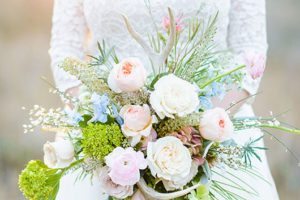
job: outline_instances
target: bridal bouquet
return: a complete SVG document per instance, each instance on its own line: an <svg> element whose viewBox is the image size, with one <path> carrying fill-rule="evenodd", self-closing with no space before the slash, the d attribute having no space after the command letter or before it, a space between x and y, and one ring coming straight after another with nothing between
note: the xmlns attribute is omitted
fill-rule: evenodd
<svg viewBox="0 0 300 200"><path fill-rule="evenodd" d="M80 171L77 181L90 175L98 178L102 189L113 199L200 199L204 200L216 199L220 196L226 199L244 199L231 191L228 185L223 185L213 179L217 168L229 168L253 174L251 162L255 159L260 159L256 151L265 150L255 144L261 137L249 141L244 145L238 145L231 137L239 131L251 128L273 128L299 134L299 130L282 126L275 118L233 118L229 112L231 108L225 109L214 107L211 101L211 97L220 97L234 85L240 85L246 71L254 78L261 76L265 65L238 66L228 69L228 65L233 63L229 53L214 52L213 38L216 31L215 24L217 16L210 19L208 24L197 18L188 20L186 24L181 23L180 18L174 18L172 10L169 8L169 16L163 20L164 32L158 32L147 41L134 30L128 19L124 15L124 21L129 33L143 48L149 57L153 72L148 73L144 66L148 58L139 59L133 57L119 60L113 48L107 48L104 42L99 45L99 56L93 57L87 63L68 58L59 66L82 81L80 97L73 97L54 88L51 91L60 95L65 102L70 106L64 109L46 109L36 105L30 112L30 125L23 125L27 133L39 126L46 130L59 132L62 136L54 142L47 142L44 146L44 162L36 160L30 161L19 177L19 186L25 197L32 200L54 200L59 189L60 179L66 174ZM233 183L231 187L246 192L252 188Z"/></svg>

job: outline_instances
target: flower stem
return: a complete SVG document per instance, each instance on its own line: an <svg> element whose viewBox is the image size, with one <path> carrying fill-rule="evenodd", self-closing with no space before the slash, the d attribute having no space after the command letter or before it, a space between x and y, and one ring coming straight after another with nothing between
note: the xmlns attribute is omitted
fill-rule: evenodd
<svg viewBox="0 0 300 200"><path fill-rule="evenodd" d="M258 127L265 128L270 128L279 130L294 134L299 135L300 135L300 131L299 129L295 129L279 126L267 124L261 124L259 125L258 126Z"/></svg>
<svg viewBox="0 0 300 200"><path fill-rule="evenodd" d="M61 176L65 175L65 173L69 171L71 169L77 165L82 163L84 161L83 157L82 159L77 160L70 164L68 167L64 168L60 168L61 171L62 169L61 173Z"/></svg>
<svg viewBox="0 0 300 200"><path fill-rule="evenodd" d="M235 72L242 69L246 67L246 65L243 65L239 66L223 74L221 74L210 80L201 86L200 88L203 89L214 82L220 79L233 73L234 72Z"/></svg>

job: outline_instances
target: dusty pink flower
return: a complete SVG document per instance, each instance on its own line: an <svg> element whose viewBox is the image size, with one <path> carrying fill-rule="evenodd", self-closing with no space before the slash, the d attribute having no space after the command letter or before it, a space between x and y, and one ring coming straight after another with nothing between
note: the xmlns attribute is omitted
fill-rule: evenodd
<svg viewBox="0 0 300 200"><path fill-rule="evenodd" d="M110 73L108 79L108 84L110 88L111 89L115 92L117 93L126 92L131 92L139 90L143 86L145 82L147 77L147 73L145 68L138 58L129 58L122 60L119 64L115 65Z"/></svg>
<svg viewBox="0 0 300 200"><path fill-rule="evenodd" d="M182 31L184 26L182 20L182 16L180 16L175 19L176 30L177 32L181 32ZM170 22L170 18L167 16L163 18L163 20L162 24L164 29L168 31L170 30L170 26L171 26Z"/></svg>
<svg viewBox="0 0 300 200"><path fill-rule="evenodd" d="M205 158L204 158L201 156L194 156L193 159L194 162L197 163L198 166L200 166L204 164L205 162Z"/></svg>
<svg viewBox="0 0 300 200"><path fill-rule="evenodd" d="M138 152L134 151L134 149L130 147L131 148L124 149L120 147L117 147L114 151L107 156L106 155L105 161L107 165L110 169L109 175L112 181L117 184L122 186L133 185L137 183L140 179L140 170L145 169L147 166L147 162L142 152Z"/></svg>
<svg viewBox="0 0 300 200"><path fill-rule="evenodd" d="M217 142L221 142L230 139L234 131L234 128L232 123L228 115L224 109L220 108L216 108L205 111L200 122L200 128L199 128L201 136L206 139L209 140Z"/></svg>
<svg viewBox="0 0 300 200"><path fill-rule="evenodd" d="M247 70L253 79L256 79L262 76L264 72L265 69L266 59L264 54L262 54L251 52L249 52L244 55L244 58Z"/></svg>
<svg viewBox="0 0 300 200"><path fill-rule="evenodd" d="M190 151L192 155L197 155L199 154L202 147L202 138L199 132L199 131L192 127L185 127L180 130L176 132L171 133L172 136L176 137L182 141L182 143L186 145Z"/></svg>
<svg viewBox="0 0 300 200"><path fill-rule="evenodd" d="M133 186L122 186L114 183L109 176L109 167L106 166L98 170L98 176L100 181L100 186L104 191L104 192L113 197L120 199L124 199L128 197L129 196L133 195Z"/></svg>
<svg viewBox="0 0 300 200"><path fill-rule="evenodd" d="M122 128L122 131L126 137L130 137L131 141L131 145L134 146L140 141L142 137L147 137L151 134L152 125L155 121L155 117L152 117L151 114L150 109L148 105L144 104L143 106L137 105L128 105L123 107L120 112L121 117L124 119L124 123L121 128Z"/></svg>
<svg viewBox="0 0 300 200"><path fill-rule="evenodd" d="M151 142L155 142L157 138L157 132L153 129L152 128L150 135L146 137L143 137L141 141L142 142L142 146L141 148L142 150L146 150L147 148L148 143Z"/></svg>

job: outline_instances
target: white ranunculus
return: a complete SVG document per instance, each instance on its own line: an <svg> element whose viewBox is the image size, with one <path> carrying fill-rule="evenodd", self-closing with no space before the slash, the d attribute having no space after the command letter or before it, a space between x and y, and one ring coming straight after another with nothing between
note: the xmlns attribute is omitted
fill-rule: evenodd
<svg viewBox="0 0 300 200"><path fill-rule="evenodd" d="M74 148L72 144L69 140L59 140L55 142L47 142L46 145L45 143L43 148L44 152L44 162L48 167L52 168L61 167L65 167L69 165L74 159Z"/></svg>
<svg viewBox="0 0 300 200"><path fill-rule="evenodd" d="M154 86L155 91L151 93L150 97L150 101L151 105L161 119L167 117L174 118L174 115L179 115L177 116L182 117L195 111L199 104L199 100L197 91L198 89L196 86L184 80L179 78L172 74L160 78Z"/></svg>
<svg viewBox="0 0 300 200"><path fill-rule="evenodd" d="M147 155L148 165L152 175L159 178L163 179L165 181L169 181L177 183L188 177L190 173L192 164L192 160L191 155L189 151L178 138L171 136L167 136L157 140L156 142L152 142L148 143L147 151Z"/></svg>
<svg viewBox="0 0 300 200"><path fill-rule="evenodd" d="M163 182L164 186L167 191L172 191L181 188L187 184L191 181L192 181L195 176L196 176L198 172L198 168L199 166L196 162L192 162L191 170L190 171L189 175L184 178L181 179L176 181L171 181L163 180Z"/></svg>

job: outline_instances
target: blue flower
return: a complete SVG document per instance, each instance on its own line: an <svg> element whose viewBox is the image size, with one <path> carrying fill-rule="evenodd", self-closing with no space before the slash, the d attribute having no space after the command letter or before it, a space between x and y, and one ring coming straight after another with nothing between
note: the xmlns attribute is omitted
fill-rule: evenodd
<svg viewBox="0 0 300 200"><path fill-rule="evenodd" d="M110 101L107 95L103 95L101 96L95 93L93 93L91 97L91 101L93 105L94 112L94 116L93 117L90 121L95 122L100 121L98 122L105 123L106 123L108 119L109 110L108 107L110 103Z"/></svg>
<svg viewBox="0 0 300 200"><path fill-rule="evenodd" d="M207 92L207 96L211 96L212 97L216 96L220 98L220 99L224 99L223 98L225 95L225 88L223 84L217 82L213 82L211 85L211 90Z"/></svg>
<svg viewBox="0 0 300 200"><path fill-rule="evenodd" d="M213 108L213 105L210 99L211 98L209 98L205 96L200 96L199 100L200 99L201 108L202 107L205 109L209 109Z"/></svg>
<svg viewBox="0 0 300 200"><path fill-rule="evenodd" d="M116 119L117 122L120 126L124 124L124 121L122 117L120 116L116 106L114 105L112 105L112 117Z"/></svg>
<svg viewBox="0 0 300 200"><path fill-rule="evenodd" d="M77 125L79 122L84 120L80 113L76 112L76 111L74 108L73 110L69 108L67 108L66 107L65 112L70 120L70 123L73 125Z"/></svg>

